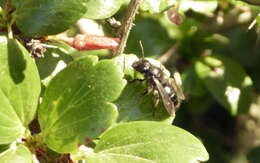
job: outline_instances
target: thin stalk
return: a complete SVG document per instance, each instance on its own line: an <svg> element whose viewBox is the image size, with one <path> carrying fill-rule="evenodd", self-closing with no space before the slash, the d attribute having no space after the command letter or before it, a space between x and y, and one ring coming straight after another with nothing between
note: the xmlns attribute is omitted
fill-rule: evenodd
<svg viewBox="0 0 260 163"><path fill-rule="evenodd" d="M121 41L117 49L114 54L116 56L121 55L124 51L127 41L129 34L133 25L133 22L135 18L135 16L138 10L142 0L131 0L131 1L128 8L127 12L123 20L122 25L119 30L118 33L118 34L121 39Z"/></svg>

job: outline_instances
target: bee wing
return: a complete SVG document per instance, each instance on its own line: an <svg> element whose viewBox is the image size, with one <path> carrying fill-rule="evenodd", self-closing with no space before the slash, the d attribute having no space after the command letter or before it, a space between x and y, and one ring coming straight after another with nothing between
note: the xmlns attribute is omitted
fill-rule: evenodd
<svg viewBox="0 0 260 163"><path fill-rule="evenodd" d="M182 90L182 88L181 84L182 86L180 74L177 72L176 71L173 75L173 78L169 78L169 80L171 83L171 84L176 92L177 95L179 99L184 100L185 98L184 94Z"/></svg>
<svg viewBox="0 0 260 163"><path fill-rule="evenodd" d="M153 79L156 85L157 90L158 90L161 97L164 105L166 109L170 115L174 115L175 113L175 107L173 102L171 101L169 96L165 90L160 82L154 77L153 78Z"/></svg>

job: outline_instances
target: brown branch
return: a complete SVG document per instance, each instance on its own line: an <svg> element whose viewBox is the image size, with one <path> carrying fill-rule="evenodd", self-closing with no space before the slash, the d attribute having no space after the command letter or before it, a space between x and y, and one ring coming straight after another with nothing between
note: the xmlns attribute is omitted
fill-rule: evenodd
<svg viewBox="0 0 260 163"><path fill-rule="evenodd" d="M177 49L178 49L178 45L176 44L175 44L167 50L163 55L158 58L159 61L163 64L167 62L170 58L172 58L174 54L175 54ZM176 62L177 58L177 55L175 56L173 61Z"/></svg>
<svg viewBox="0 0 260 163"><path fill-rule="evenodd" d="M5 10L8 14L8 11L10 7L11 1L13 0L7 0L5 6Z"/></svg>
<svg viewBox="0 0 260 163"><path fill-rule="evenodd" d="M134 19L139 7L142 0L131 0L131 1L128 8L126 15L123 20L122 25L119 30L118 32L119 38L120 36L121 41L118 47L118 48L114 54L116 56L121 55L124 51L129 34L133 24Z"/></svg>
<svg viewBox="0 0 260 163"><path fill-rule="evenodd" d="M219 12L216 16L211 19L208 20L205 24L201 26L201 29L204 30L211 32L216 32L221 31L232 28L232 27L245 24L248 24L253 21L253 20L257 15L249 10L248 11L244 10L239 7L237 7L224 14L223 12ZM239 19L240 15L245 13L247 12L251 12L252 15L243 19L244 20ZM218 20L219 16L222 20L222 22L218 22Z"/></svg>
<svg viewBox="0 0 260 163"><path fill-rule="evenodd" d="M247 2L247 3L252 5L256 5L260 6L260 1L258 0L240 0L246 2Z"/></svg>

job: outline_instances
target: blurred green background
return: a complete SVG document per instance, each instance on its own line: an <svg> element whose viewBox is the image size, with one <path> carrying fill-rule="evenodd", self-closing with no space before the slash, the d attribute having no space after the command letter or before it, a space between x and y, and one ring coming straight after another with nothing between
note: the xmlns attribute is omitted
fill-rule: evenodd
<svg viewBox="0 0 260 163"><path fill-rule="evenodd" d="M183 0L178 3L178 8L173 8L183 18L183 22L179 26L169 20L166 12L157 14L153 14L146 12L140 12L137 17L127 45L126 52L138 54L141 58L141 52L137 41L141 40L143 44L146 57L152 57L161 61L170 71L176 68L181 72L183 80L183 88L187 98L182 105L177 114L174 124L189 131L201 139L210 155L209 163L223 163L227 162L238 163L250 162L255 163L260 162L260 151L258 146L260 145L260 100L259 96L260 84L260 42L259 44L260 18L260 6L249 5L240 1L213 0L209 1L206 0L194 1ZM114 17L120 19L124 9Z"/></svg>

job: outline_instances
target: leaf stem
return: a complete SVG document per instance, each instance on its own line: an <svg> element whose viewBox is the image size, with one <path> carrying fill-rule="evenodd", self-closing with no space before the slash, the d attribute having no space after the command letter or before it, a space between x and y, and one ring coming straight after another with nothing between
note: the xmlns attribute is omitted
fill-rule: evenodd
<svg viewBox="0 0 260 163"><path fill-rule="evenodd" d="M8 37L9 39L13 39L13 34L12 29L10 24L7 25L8 31Z"/></svg>
<svg viewBox="0 0 260 163"><path fill-rule="evenodd" d="M9 11L12 0L7 0L5 5L4 12L5 21L7 22L6 27L7 25L7 33L8 31L7 36L10 40L11 39L13 38L12 25L14 23L14 19L12 18L10 19Z"/></svg>
<svg viewBox="0 0 260 163"><path fill-rule="evenodd" d="M138 10L142 0L131 0L131 1L127 10L127 12L123 20L122 25L119 30L118 33L118 34L121 39L121 41L117 49L114 54L116 56L121 55L124 51L129 34L131 29L133 25L133 22L135 18L135 16Z"/></svg>

